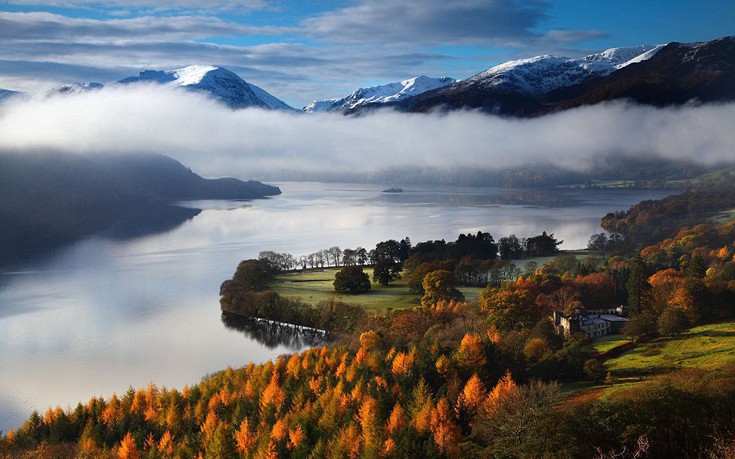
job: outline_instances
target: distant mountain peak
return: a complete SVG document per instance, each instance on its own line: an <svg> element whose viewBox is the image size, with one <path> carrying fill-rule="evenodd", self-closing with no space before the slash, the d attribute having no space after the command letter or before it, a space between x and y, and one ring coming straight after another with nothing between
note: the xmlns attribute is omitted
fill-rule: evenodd
<svg viewBox="0 0 735 459"><path fill-rule="evenodd" d="M178 86L186 86L200 84L207 78L212 78L215 73L235 80L239 78L237 75L224 68L207 65L192 65L180 69L174 70L172 74L176 76L176 82Z"/></svg>
<svg viewBox="0 0 735 459"><path fill-rule="evenodd" d="M261 88L247 82L233 72L222 67L207 65L191 65L180 69L170 70L144 70L137 75L120 80L119 84L134 84L144 82L163 84L173 87L182 87L188 90L205 92L213 98L222 102L231 108L236 109L255 107L280 110L295 110L284 102L271 95Z"/></svg>
<svg viewBox="0 0 735 459"><path fill-rule="evenodd" d="M494 88L499 91L519 93L524 95L535 96L568 86L581 83L593 77L605 76L633 62L638 62L651 57L663 46L655 46L646 45L641 46L622 48L612 48L599 53L586 56L580 59L575 59L550 55L544 55L511 61L494 66L465 80L461 80L457 85L478 85L485 88Z"/></svg>
<svg viewBox="0 0 735 459"><path fill-rule="evenodd" d="M381 104L395 102L419 95L431 90L444 87L452 84L457 80L447 77L433 78L421 75L416 77L388 84L357 89L350 95L340 99L314 100L303 109L307 112L344 111L371 104Z"/></svg>
<svg viewBox="0 0 735 459"><path fill-rule="evenodd" d="M735 65L735 39L730 36L704 43L653 45L613 48L577 59L547 55L516 60L497 65L452 85L393 104L394 109L413 112L425 112L436 110L479 109L487 113L526 117L539 115L583 105L589 105L612 100L622 99L659 106L681 104L691 100L708 101L735 100Z"/></svg>

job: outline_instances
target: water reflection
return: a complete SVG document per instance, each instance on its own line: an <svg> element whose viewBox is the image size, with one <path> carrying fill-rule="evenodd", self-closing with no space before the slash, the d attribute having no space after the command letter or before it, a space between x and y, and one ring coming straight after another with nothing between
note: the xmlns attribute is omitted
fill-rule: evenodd
<svg viewBox="0 0 735 459"><path fill-rule="evenodd" d="M202 209L165 205L167 206L149 206L135 210L123 216L118 220L106 231L101 235L107 238L114 240L119 240L123 241L171 231L200 214Z"/></svg>
<svg viewBox="0 0 735 459"><path fill-rule="evenodd" d="M289 324L261 319L245 317L227 313L223 313L221 317L222 322L228 329L240 331L249 339L254 339L259 343L271 349L281 346L286 347L294 352L309 347L321 345L328 341L328 336L326 332L310 328L296 326Z"/></svg>
<svg viewBox="0 0 735 459"><path fill-rule="evenodd" d="M122 215L110 223L106 229L92 236L88 234L79 233L71 235L67 239L45 240L41 243L20 245L15 247L2 247L3 256L0 260L0 270L16 269L21 266L25 266L46 261L65 249L69 249L85 238L100 238L112 241L128 241L171 232L200 214L202 210L197 208L173 205L153 205L135 209ZM0 279L0 288L4 285Z"/></svg>

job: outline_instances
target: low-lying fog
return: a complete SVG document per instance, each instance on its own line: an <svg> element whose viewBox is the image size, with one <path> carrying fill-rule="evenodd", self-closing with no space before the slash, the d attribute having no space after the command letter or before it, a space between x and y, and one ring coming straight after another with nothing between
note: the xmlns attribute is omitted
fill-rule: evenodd
<svg viewBox="0 0 735 459"><path fill-rule="evenodd" d="M601 155L656 155L676 159L688 159L707 164L733 160L735 140L735 104L702 105L692 104L675 108L644 107L624 102L606 103L533 119L511 119L464 111L445 114L405 114L386 111L359 117L348 117L338 114L297 114L256 109L234 111L200 94L151 86L107 87L98 91L12 101L0 106L0 150L55 149L83 153L155 152L171 156L205 176L274 177L294 171L307 172L375 171L410 166L434 168L500 168L547 162L572 170L585 170Z"/></svg>

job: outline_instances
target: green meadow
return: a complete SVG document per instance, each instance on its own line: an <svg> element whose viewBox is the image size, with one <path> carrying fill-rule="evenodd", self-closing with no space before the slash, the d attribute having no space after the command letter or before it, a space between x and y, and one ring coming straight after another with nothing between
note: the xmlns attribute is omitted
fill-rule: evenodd
<svg viewBox="0 0 735 459"><path fill-rule="evenodd" d="M695 327L678 336L660 338L640 344L628 352L616 358L608 360L606 364L608 370L619 376L635 376L640 377L660 374L687 368L697 368L711 370L715 370L735 363L735 322L724 322Z"/></svg>
<svg viewBox="0 0 735 459"><path fill-rule="evenodd" d="M595 349L598 353L603 353L611 349L623 344L630 342L630 340L621 335L609 335L597 338L593 341L593 345Z"/></svg>
<svg viewBox="0 0 735 459"><path fill-rule="evenodd" d="M333 284L336 273L342 268L325 268L319 269L285 273L277 275L272 285L273 290L284 297L293 298L300 298L304 301L313 304L323 301L332 300L361 305L369 312L373 314L378 314L390 309L397 309L414 307L420 304L420 295L410 293L405 279L399 279L387 286L382 286L378 283L372 282L370 292L357 295L342 294L335 292ZM483 289L478 287L459 287L460 291L465 295L466 300L471 301L476 299ZM367 267L363 269L372 280L373 272L372 268Z"/></svg>
<svg viewBox="0 0 735 459"><path fill-rule="evenodd" d="M578 381L563 384L563 392L572 400L582 401L603 397L632 388L644 381L649 381L682 370L697 369L714 371L735 365L735 321L697 326L680 335L671 337L662 337L649 341L643 342L621 355L606 361L604 365L613 378L613 383L604 382ZM630 341L621 335L611 335L593 340L593 346L597 352L601 353Z"/></svg>

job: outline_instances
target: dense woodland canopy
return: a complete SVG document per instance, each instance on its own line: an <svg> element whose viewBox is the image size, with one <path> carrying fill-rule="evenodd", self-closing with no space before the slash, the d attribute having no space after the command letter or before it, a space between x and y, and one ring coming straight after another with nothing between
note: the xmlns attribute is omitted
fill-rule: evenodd
<svg viewBox="0 0 735 459"><path fill-rule="evenodd" d="M728 457L735 448L735 365L713 371L681 370L620 389L602 399L594 393L571 398L562 387L606 378L605 359L596 354L585 334L559 337L549 319L550 312L628 305L631 319L625 332L634 337L677 333L689 326L733 317L735 310L735 221L701 219L693 225L685 222L639 250L631 249L654 233L659 221L678 218L673 214L627 220L623 244L608 248L609 239L594 238L589 242L602 256L584 261L564 254L547 264L488 283L477 302L464 302L459 296L435 297L432 289L477 263L486 271L497 262L497 243L484 233L462 236L455 242L434 241L417 244L404 253L391 242L383 245L384 255L370 258L335 251L328 255L335 265L361 265L384 258L402 265L405 276L420 272L426 301L419 306L370 317L360 307L337 304L308 305L279 298L267 289L268 277L284 254L265 253L260 260L245 260L222 286L223 309L237 303L241 314L294 322L307 321L321 328L339 331L333 343L257 365L222 371L181 390L161 388L154 385L105 398L94 397L70 410L51 408L43 414L33 413L26 423L0 441L0 455L7 457L192 457L221 458L244 457L501 457L607 458L612 457ZM655 207L666 213L666 205L643 203L624 214L642 216ZM719 211L732 209L726 199ZM680 199L697 200L696 193Z"/></svg>

